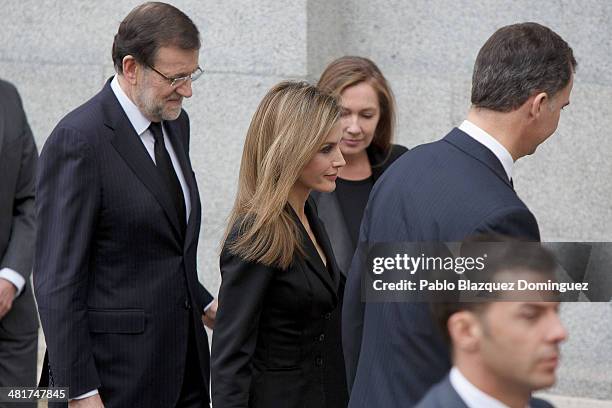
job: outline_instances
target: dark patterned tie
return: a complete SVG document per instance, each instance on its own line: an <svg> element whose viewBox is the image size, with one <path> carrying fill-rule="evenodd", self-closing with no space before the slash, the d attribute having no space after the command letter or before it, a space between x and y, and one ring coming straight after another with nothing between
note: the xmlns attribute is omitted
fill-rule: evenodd
<svg viewBox="0 0 612 408"><path fill-rule="evenodd" d="M159 122L151 122L149 129L153 135L155 140L154 149L155 160L157 168L171 196L176 209L182 234L185 235L186 223L186 213L184 195L179 181L167 150L165 146L161 123Z"/></svg>

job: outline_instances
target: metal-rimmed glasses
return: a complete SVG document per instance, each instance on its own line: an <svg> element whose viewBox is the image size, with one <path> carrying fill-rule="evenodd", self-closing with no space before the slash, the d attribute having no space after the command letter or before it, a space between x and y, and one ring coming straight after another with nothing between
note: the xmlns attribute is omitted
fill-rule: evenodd
<svg viewBox="0 0 612 408"><path fill-rule="evenodd" d="M172 78L167 76L152 66L147 64L148 67L168 81L171 87L177 87L189 80L195 81L203 74L203 70L199 65L195 71L190 74L186 76L176 77Z"/></svg>

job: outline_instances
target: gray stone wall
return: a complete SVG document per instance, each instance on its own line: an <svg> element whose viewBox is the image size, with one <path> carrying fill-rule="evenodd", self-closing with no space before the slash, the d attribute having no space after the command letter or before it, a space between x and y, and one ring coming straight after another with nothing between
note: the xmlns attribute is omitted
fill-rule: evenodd
<svg viewBox="0 0 612 408"><path fill-rule="evenodd" d="M349 54L368 56L378 63L390 81L397 98L399 113L397 141L409 147L439 138L461 122L469 106L471 70L479 48L497 27L517 22L536 21L550 26L571 44L579 63L570 106L563 112L558 131L532 156L518 161L515 188L538 218L544 240L612 241L612 143L608 138L612 123L612 3L602 0L558 1L378 0L300 0L280 1L263 0L209 1L181 0L172 2L192 17L202 32L203 46L199 59L207 74L194 84L194 97L185 104L192 121L191 154L201 192L204 219L199 251L200 279L215 293L219 284L217 253L226 218L233 202L243 141L252 113L268 88L282 79L316 79L327 63L338 56ZM12 81L20 90L39 149L61 117L96 93L113 72L110 56L112 40L120 20L140 1L3 0L0 18L0 77ZM612 400L612 321L610 304L563 305L563 315L571 335L563 349L564 355L558 385L549 392L565 396Z"/></svg>

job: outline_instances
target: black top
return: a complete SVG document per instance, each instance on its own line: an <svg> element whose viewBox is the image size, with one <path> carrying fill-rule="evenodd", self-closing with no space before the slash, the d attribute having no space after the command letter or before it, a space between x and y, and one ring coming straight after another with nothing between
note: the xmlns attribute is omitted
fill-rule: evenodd
<svg viewBox="0 0 612 408"><path fill-rule="evenodd" d="M369 194L374 184L373 176L360 180L347 180L339 178L336 181L336 193L352 242L356 246L359 236L359 231L362 217L368 200Z"/></svg>
<svg viewBox="0 0 612 408"><path fill-rule="evenodd" d="M229 251L228 245L237 235L236 227L225 244L220 258L221 286L219 293L219 304L213 336L212 353L212 399L214 408L345 408L348 400L340 334L339 307L340 272L335 262L330 242L321 223L310 205L306 203L305 212L313 232L327 259L327 267L323 263L313 243L297 218L306 257L296 254L291 265L285 270L245 260Z"/></svg>

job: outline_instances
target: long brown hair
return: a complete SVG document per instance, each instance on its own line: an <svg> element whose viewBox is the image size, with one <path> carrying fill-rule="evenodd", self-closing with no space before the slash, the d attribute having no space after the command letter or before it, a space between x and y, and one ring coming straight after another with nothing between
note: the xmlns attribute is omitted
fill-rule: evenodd
<svg viewBox="0 0 612 408"><path fill-rule="evenodd" d="M367 58L355 56L344 56L333 61L326 67L319 80L317 87L323 92L338 98L345 89L363 82L370 84L377 93L380 107L380 117L372 143L377 148L386 155L389 153L393 138L396 118L394 97L388 82L374 62Z"/></svg>
<svg viewBox="0 0 612 408"><path fill-rule="evenodd" d="M292 215L288 200L290 190L298 179L303 169L324 143L330 131L339 118L339 106L333 97L323 94L313 86L303 82L286 81L276 85L267 93L259 105L253 117L246 136L241 163L237 195L225 235L225 241L231 236L232 241L228 243L230 251L246 260L287 269L297 251L304 255L297 222Z"/></svg>

